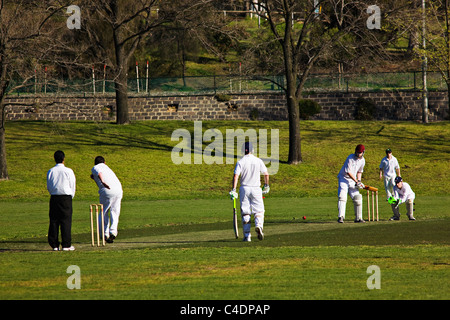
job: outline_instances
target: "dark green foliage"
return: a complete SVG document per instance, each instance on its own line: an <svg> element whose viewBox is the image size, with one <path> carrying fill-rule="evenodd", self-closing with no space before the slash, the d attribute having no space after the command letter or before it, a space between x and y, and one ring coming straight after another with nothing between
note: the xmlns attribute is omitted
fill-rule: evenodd
<svg viewBox="0 0 450 320"><path fill-rule="evenodd" d="M357 99L355 106L355 120L373 120L375 115L376 109L376 105L373 101L369 99L365 99L361 97Z"/></svg>
<svg viewBox="0 0 450 320"><path fill-rule="evenodd" d="M321 108L320 104L315 101L308 99L300 99L299 102L300 118L306 120L307 120L312 116L321 112Z"/></svg>

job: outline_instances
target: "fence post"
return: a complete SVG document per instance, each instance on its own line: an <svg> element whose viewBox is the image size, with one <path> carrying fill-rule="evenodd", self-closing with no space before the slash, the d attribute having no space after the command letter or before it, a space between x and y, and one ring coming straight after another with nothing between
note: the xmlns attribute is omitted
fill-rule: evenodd
<svg viewBox="0 0 450 320"><path fill-rule="evenodd" d="M146 66L146 93L148 93L149 76L149 63L147 59Z"/></svg>
<svg viewBox="0 0 450 320"><path fill-rule="evenodd" d="M95 75L94 64L92 67L92 78L93 92L94 96L96 94L95 81Z"/></svg>
<svg viewBox="0 0 450 320"><path fill-rule="evenodd" d="M136 60L136 76L137 90L138 94L140 92L139 83L139 72L138 63Z"/></svg>
<svg viewBox="0 0 450 320"><path fill-rule="evenodd" d="M106 64L104 64L103 80L103 94L105 94L106 86Z"/></svg>

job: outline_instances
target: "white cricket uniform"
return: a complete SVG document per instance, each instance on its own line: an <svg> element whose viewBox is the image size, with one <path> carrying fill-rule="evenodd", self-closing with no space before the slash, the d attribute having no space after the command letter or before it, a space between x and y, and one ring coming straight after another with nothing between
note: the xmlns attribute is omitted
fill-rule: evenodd
<svg viewBox="0 0 450 320"><path fill-rule="evenodd" d="M240 187L239 191L240 199L240 204L243 226L244 237L250 237L250 228L251 230L250 219L252 214L254 215L255 223L255 227L263 228L264 220L264 215L265 209L262 195L261 182L261 174L266 174L268 171L263 161L252 154L247 154L240 159L236 164L234 174L240 176Z"/></svg>
<svg viewBox="0 0 450 320"><path fill-rule="evenodd" d="M409 184L405 182L404 181L401 189L399 189L395 184L394 189L394 196L396 199L400 199L402 203L404 203L409 200L414 201L415 197L415 193L412 190Z"/></svg>
<svg viewBox="0 0 450 320"><path fill-rule="evenodd" d="M353 153L348 156L339 172L337 176L339 185L338 190L338 196L339 200L338 203L339 217L345 218L346 205L347 197L347 193L355 203L355 199L356 200L361 202L357 204L362 206L362 197L356 184L348 175L349 172L353 174L356 179L358 172L362 173L365 165L365 161L364 157L359 158ZM355 213L356 219L362 219L362 212L358 213L356 211L356 206L355 208Z"/></svg>
<svg viewBox="0 0 450 320"><path fill-rule="evenodd" d="M110 234L117 236L118 225L121 207L121 202L123 195L122 186L119 180L113 171L104 163L99 163L92 168L93 177L99 188L99 193L100 203L103 204L104 210L104 216L105 236L109 237ZM109 189L105 188L97 175L101 172L103 181L111 188ZM110 209L110 218L107 213Z"/></svg>
<svg viewBox="0 0 450 320"><path fill-rule="evenodd" d="M393 192L393 189L395 185L396 170L400 168L397 160L392 154L390 159L389 160L387 156L382 159L379 168L383 170L384 181L384 185L386 193L387 199L392 196Z"/></svg>

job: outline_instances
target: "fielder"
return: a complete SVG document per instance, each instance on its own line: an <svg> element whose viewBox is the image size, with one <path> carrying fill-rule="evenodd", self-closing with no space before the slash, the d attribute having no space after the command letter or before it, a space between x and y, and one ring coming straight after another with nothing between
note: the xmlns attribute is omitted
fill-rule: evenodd
<svg viewBox="0 0 450 320"><path fill-rule="evenodd" d="M364 154L365 150L365 146L361 144L356 146L355 153L349 155L345 161L337 177L339 185L338 190L338 222L343 223L345 219L346 204L347 200L347 195L350 195L354 205L355 217L354 222L365 222L362 217L362 212L363 198L358 189L364 188L364 184L361 183L361 178L365 164Z"/></svg>
<svg viewBox="0 0 450 320"><path fill-rule="evenodd" d="M384 185L386 193L386 199L388 200L393 194L393 190L395 183L395 177L400 175L400 167L396 157L393 156L391 149L386 149L386 157L382 158L381 162L379 166L380 172L379 171L380 180L384 179Z"/></svg>
<svg viewBox="0 0 450 320"><path fill-rule="evenodd" d="M416 220L413 215L414 207L413 209L414 204L415 194L408 183L404 182L400 176L395 177L394 196L389 199L389 203L390 203L394 214L395 215L388 220L400 220L399 204L406 203L406 209L409 220Z"/></svg>
<svg viewBox="0 0 450 320"><path fill-rule="evenodd" d="M265 208L264 210L263 194L267 194L270 190L269 183L269 176L268 171L263 161L252 154L253 152L253 147L251 142L244 142L244 155L236 164L233 177L232 185L232 189L230 192L231 199L238 199L238 194L236 191L239 176L241 176L241 180L239 192L240 196L240 204L242 221L243 225L244 241L251 242L251 215L254 215L255 229L259 240L263 240L264 236L263 229ZM260 173L264 175L264 187L261 189Z"/></svg>
<svg viewBox="0 0 450 320"><path fill-rule="evenodd" d="M121 202L123 194L121 183L113 171L106 165L105 160L102 156L97 156L95 159L95 165L92 169L91 177L96 183L99 188L99 199L101 204L103 204L104 226L104 233L106 242L112 243L117 236L118 230L118 225L121 207ZM107 213L108 209L110 212L110 218ZM101 224L100 220L99 227Z"/></svg>

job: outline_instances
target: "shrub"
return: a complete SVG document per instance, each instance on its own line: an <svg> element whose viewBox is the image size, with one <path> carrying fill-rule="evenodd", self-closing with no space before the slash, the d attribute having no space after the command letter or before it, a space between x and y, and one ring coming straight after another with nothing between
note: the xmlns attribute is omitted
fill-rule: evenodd
<svg viewBox="0 0 450 320"><path fill-rule="evenodd" d="M258 109L254 108L256 109L252 109L250 113L250 119L254 121L256 121L257 120L259 116L259 112Z"/></svg>
<svg viewBox="0 0 450 320"><path fill-rule="evenodd" d="M306 99L300 99L299 102L300 119L308 120L310 116L320 113L321 109L321 108L320 104L312 100Z"/></svg>
<svg viewBox="0 0 450 320"><path fill-rule="evenodd" d="M220 102L224 102L229 101L231 100L231 96L224 94L218 94L216 95L215 96L216 100Z"/></svg>
<svg viewBox="0 0 450 320"><path fill-rule="evenodd" d="M376 110L376 103L371 100L360 97L360 98L357 99L355 106L355 119L358 120L373 120Z"/></svg>

